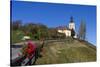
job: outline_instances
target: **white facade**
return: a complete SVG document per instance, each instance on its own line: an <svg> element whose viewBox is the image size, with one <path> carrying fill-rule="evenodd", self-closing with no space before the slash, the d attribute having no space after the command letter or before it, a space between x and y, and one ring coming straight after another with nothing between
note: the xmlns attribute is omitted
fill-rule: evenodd
<svg viewBox="0 0 100 67"><path fill-rule="evenodd" d="M66 36L67 37L71 36L71 31L66 29L67 30L58 30L59 33L64 33Z"/></svg>
<svg viewBox="0 0 100 67"><path fill-rule="evenodd" d="M72 22L70 23L69 24L69 29L74 29L75 31L75 24L76 23Z"/></svg>

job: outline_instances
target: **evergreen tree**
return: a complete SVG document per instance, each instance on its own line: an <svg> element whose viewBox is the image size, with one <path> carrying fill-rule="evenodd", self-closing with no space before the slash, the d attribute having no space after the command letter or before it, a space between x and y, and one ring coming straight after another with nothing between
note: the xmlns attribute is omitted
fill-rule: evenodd
<svg viewBox="0 0 100 67"><path fill-rule="evenodd" d="M71 29L71 37L74 38L75 34L75 33L74 29Z"/></svg>
<svg viewBox="0 0 100 67"><path fill-rule="evenodd" d="M84 21L81 21L80 27L79 30L78 38L82 40L85 40L86 38L86 25Z"/></svg>

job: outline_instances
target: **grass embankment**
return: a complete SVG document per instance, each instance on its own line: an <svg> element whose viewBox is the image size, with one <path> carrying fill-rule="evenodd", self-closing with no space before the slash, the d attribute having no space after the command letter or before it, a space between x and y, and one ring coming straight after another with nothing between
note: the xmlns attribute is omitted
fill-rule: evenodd
<svg viewBox="0 0 100 67"><path fill-rule="evenodd" d="M67 42L62 41L64 42L55 42L47 43L44 48L43 55L43 57L39 58L38 59L36 63L37 64L53 64L64 63L68 63L81 62L85 62L96 61L96 50L95 46L94 48L89 47L87 43L83 43L78 41L79 40L73 40L73 41L69 43L70 42L65 41ZM95 51L94 49L95 48Z"/></svg>

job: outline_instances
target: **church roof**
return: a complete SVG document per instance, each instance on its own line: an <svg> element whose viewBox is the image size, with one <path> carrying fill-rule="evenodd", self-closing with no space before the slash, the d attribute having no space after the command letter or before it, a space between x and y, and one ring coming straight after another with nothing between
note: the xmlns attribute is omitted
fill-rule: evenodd
<svg viewBox="0 0 100 67"><path fill-rule="evenodd" d="M60 26L56 27L56 29L61 30L71 30L66 26Z"/></svg>

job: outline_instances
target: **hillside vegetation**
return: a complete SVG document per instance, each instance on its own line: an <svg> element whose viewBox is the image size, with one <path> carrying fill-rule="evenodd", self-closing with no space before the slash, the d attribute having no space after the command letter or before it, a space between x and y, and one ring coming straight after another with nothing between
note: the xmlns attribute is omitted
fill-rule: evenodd
<svg viewBox="0 0 100 67"><path fill-rule="evenodd" d="M81 62L85 62L96 61L96 47L92 45L87 42L83 41L75 40L68 41L70 40L66 40L64 41L54 42L46 43L44 49L42 53L43 56L36 61L36 64L51 64L66 63L70 63Z"/></svg>

